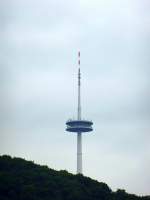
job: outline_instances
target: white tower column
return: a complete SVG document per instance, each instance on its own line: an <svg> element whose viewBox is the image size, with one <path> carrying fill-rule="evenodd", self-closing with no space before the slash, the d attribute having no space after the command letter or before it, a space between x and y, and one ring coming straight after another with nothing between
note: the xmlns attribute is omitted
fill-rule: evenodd
<svg viewBox="0 0 150 200"><path fill-rule="evenodd" d="M82 174L82 133L78 132L80 133L77 133L77 173L80 174L78 173Z"/></svg>

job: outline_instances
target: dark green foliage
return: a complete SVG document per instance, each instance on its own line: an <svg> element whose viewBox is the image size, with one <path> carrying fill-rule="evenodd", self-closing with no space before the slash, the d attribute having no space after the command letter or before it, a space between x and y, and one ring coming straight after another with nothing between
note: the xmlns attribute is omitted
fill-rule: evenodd
<svg viewBox="0 0 150 200"><path fill-rule="evenodd" d="M64 170L58 171L53 170L48 168L47 166L43 166L37 165L30 161L26 161L20 158L12 158L9 156L3 155L5 156L0 156L0 200L141 200L150 200L150 197L140 197L133 195L128 194L123 190L117 190L117 192L112 192L110 188L104 183L100 183L96 181L82 175L73 175Z"/></svg>

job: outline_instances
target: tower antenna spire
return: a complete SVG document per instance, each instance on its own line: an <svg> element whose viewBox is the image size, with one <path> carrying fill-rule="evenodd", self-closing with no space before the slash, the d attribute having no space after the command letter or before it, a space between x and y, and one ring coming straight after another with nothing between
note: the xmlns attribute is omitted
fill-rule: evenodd
<svg viewBox="0 0 150 200"><path fill-rule="evenodd" d="M81 131L78 131L77 134L77 173L82 173L82 135ZM79 66L78 71L78 121L82 120L81 119L81 95L80 97L81 93L81 80L80 65L80 50L78 53L78 68Z"/></svg>
<svg viewBox="0 0 150 200"><path fill-rule="evenodd" d="M78 120L81 120L81 86L80 88L81 84L81 79L80 64L80 50L78 53L78 116L77 114L78 118L77 116Z"/></svg>

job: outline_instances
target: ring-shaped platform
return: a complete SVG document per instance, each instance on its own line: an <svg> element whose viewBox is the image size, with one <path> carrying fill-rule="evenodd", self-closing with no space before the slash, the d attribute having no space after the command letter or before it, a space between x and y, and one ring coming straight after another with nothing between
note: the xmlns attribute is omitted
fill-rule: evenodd
<svg viewBox="0 0 150 200"><path fill-rule="evenodd" d="M93 131L92 124L93 126L93 122L92 121L84 120L68 120L66 123L67 126L66 131L73 132L88 132Z"/></svg>

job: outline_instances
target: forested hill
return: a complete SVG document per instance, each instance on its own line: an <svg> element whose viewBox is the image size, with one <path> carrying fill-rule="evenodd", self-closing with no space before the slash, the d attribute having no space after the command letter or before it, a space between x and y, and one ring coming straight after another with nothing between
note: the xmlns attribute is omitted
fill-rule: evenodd
<svg viewBox="0 0 150 200"><path fill-rule="evenodd" d="M150 200L150 197L139 197L135 195L128 194L123 190L117 190L117 192L112 192L110 188L104 183L101 183L90 178L79 175L73 175L64 170L60 171L57 171L50 169L46 166L42 166L32 163L34 162L29 161L19 158L12 158L9 156L3 155L5 156L0 156L0 200Z"/></svg>

